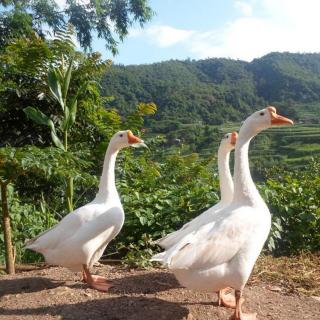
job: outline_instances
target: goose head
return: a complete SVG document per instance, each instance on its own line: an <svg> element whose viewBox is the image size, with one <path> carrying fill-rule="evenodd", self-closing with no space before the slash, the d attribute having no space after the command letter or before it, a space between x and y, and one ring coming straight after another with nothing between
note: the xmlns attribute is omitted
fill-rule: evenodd
<svg viewBox="0 0 320 320"><path fill-rule="evenodd" d="M272 106L269 106L261 110L255 112L246 119L242 127L247 129L251 134L253 136L264 130L265 130L273 126L286 125L293 125L293 121L285 117L278 114L276 108Z"/></svg>
<svg viewBox="0 0 320 320"><path fill-rule="evenodd" d="M113 136L110 141L109 145L110 145L116 149L120 150L120 149L131 146L134 147L140 146L144 146L146 147L143 140L133 134L131 130L122 130L124 131L120 131L113 135Z"/></svg>
<svg viewBox="0 0 320 320"><path fill-rule="evenodd" d="M233 132L231 133L226 133L223 137L220 144L219 149L224 150L228 152L234 149L235 147L236 142L238 137L238 133L237 132Z"/></svg>

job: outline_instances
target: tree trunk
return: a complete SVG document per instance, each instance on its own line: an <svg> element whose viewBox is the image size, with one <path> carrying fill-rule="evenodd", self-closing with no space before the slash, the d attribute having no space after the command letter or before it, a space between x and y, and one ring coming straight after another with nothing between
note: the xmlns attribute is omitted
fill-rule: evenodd
<svg viewBox="0 0 320 320"><path fill-rule="evenodd" d="M14 258L13 251L12 240L11 229L9 211L7 197L7 183L1 183L1 194L2 216L2 221L4 233L5 252L6 268L6 272L9 274L14 274L15 272Z"/></svg>

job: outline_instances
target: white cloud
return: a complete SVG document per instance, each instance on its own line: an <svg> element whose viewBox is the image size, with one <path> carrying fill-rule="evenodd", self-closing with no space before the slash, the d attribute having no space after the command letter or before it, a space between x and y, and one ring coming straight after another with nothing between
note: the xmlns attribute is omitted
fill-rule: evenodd
<svg viewBox="0 0 320 320"><path fill-rule="evenodd" d="M237 0L236 2L235 0L234 7L237 9L244 15L247 16L251 16L253 12L253 10L252 6L248 2L240 1Z"/></svg>
<svg viewBox="0 0 320 320"><path fill-rule="evenodd" d="M168 47L176 44L179 43L187 41L194 33L195 35L195 31L191 30L189 30L177 29L169 26L163 25L161 26L153 26L149 28L146 30L146 34L149 36L152 41L160 47Z"/></svg>
<svg viewBox="0 0 320 320"><path fill-rule="evenodd" d="M218 28L206 31L187 30L177 29L167 25L161 25L153 26L141 31L136 31L134 36L147 36L148 40L158 47L165 48L176 45L182 46L186 53L191 53L196 58L219 57L227 57L246 60L248 61L273 51L306 52L320 52L320 37L318 33L320 29L320 20L318 16L320 11L320 0L262 0L258 1L252 0L243 1L234 1L235 8L241 12L241 16L230 21Z"/></svg>

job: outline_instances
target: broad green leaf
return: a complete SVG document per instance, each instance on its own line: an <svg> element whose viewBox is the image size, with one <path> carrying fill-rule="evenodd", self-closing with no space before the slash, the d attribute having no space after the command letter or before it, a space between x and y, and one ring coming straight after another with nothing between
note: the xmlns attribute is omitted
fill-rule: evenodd
<svg viewBox="0 0 320 320"><path fill-rule="evenodd" d="M59 83L63 83L63 79L64 79L63 75L60 69L58 68L55 69L55 70L57 78Z"/></svg>
<svg viewBox="0 0 320 320"><path fill-rule="evenodd" d="M50 127L51 131L53 131L55 134L55 127L53 121L50 119L49 118L48 125Z"/></svg>
<svg viewBox="0 0 320 320"><path fill-rule="evenodd" d="M41 125L45 125L50 126L48 121L52 121L46 115L39 110L32 107L27 107L23 109L23 111L27 116L30 119L36 123Z"/></svg>
<svg viewBox="0 0 320 320"><path fill-rule="evenodd" d="M65 105L64 115L63 122L62 120L61 126L61 130L64 131L68 130L70 127L70 112L68 107L66 106Z"/></svg>
<svg viewBox="0 0 320 320"><path fill-rule="evenodd" d="M57 73L55 69L51 69L48 73L48 82L50 91L53 96L59 103L63 110L64 110L64 103L62 95L61 86L61 85L58 78Z"/></svg>
<svg viewBox="0 0 320 320"><path fill-rule="evenodd" d="M64 146L60 139L57 136L55 131L53 130L51 130L51 136L53 143L54 141L55 146L63 150L65 150Z"/></svg>
<svg viewBox="0 0 320 320"><path fill-rule="evenodd" d="M62 88L62 95L65 102L66 100L66 99L69 87L71 77L73 66L73 58L71 58L70 61L68 68L64 76Z"/></svg>

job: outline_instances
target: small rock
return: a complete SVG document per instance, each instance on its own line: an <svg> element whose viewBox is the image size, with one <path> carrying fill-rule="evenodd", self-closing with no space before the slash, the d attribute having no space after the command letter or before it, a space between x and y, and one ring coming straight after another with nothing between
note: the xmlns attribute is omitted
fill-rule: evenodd
<svg viewBox="0 0 320 320"><path fill-rule="evenodd" d="M278 292L282 291L282 288L278 286L267 286L266 288L271 291Z"/></svg>
<svg viewBox="0 0 320 320"><path fill-rule="evenodd" d="M311 296L311 298L319 302L320 302L320 296Z"/></svg>
<svg viewBox="0 0 320 320"><path fill-rule="evenodd" d="M20 294L16 294L15 297L18 298L22 295Z"/></svg>
<svg viewBox="0 0 320 320"><path fill-rule="evenodd" d="M92 297L92 295L90 293L86 292L84 292L84 295L88 297Z"/></svg>

